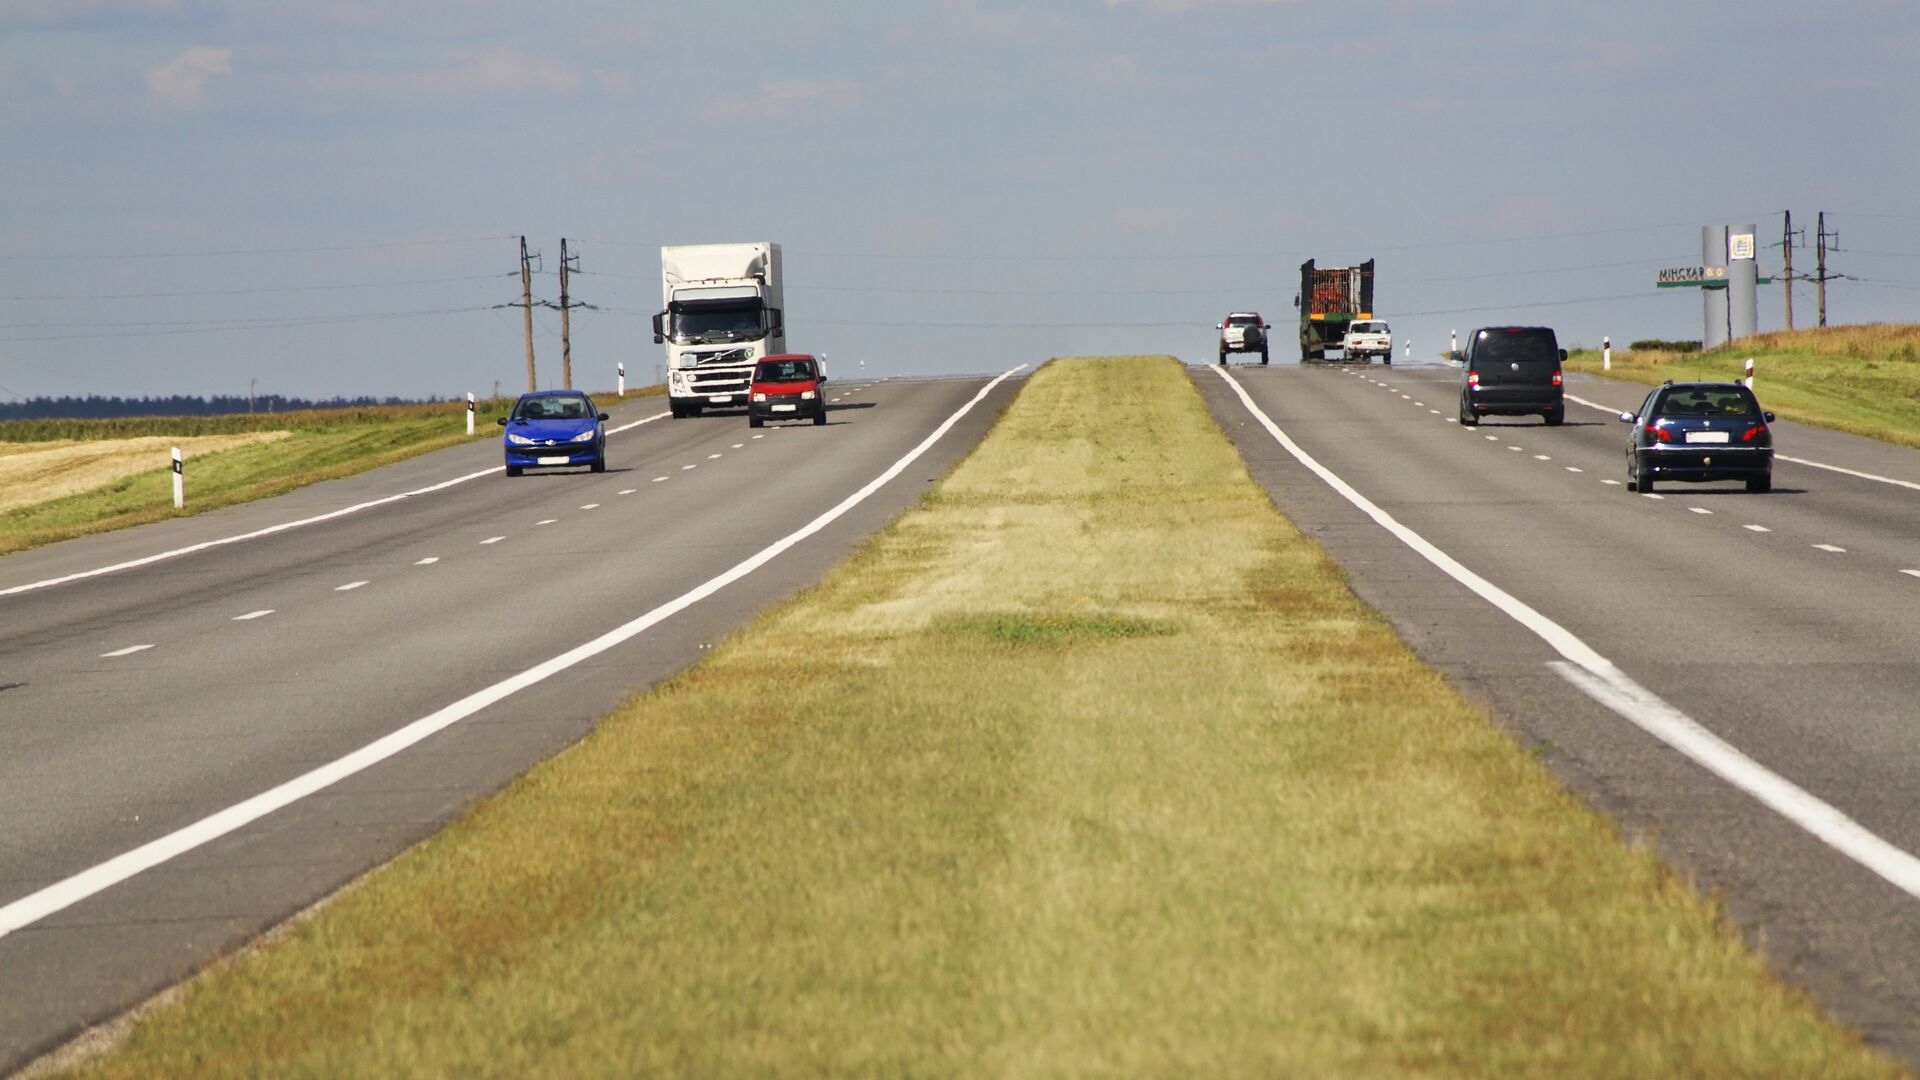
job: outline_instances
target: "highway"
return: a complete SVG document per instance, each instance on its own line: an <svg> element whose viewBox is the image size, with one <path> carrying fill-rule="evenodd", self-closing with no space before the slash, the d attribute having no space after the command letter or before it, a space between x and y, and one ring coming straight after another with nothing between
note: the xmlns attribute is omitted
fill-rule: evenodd
<svg viewBox="0 0 1920 1080"><path fill-rule="evenodd" d="M1491 418L1472 428L1457 424L1458 368L1432 364L1356 365L1194 368L1207 403L1279 508L1344 567L1357 594L1388 617L1399 633L1586 799L1726 903L1774 967L1875 1043L1911 1061L1920 1060L1920 861L1920 594L1920 452L1784 422L1775 424L1775 491L1750 495L1738 484L1669 484L1646 496L1625 490L1626 427L1612 413L1638 407L1648 387L1570 375L1566 425L1549 429L1537 418ZM1257 408L1299 450L1293 454L1254 412ZM1338 492L1329 475L1348 485L1373 511ZM1443 556L1429 559L1408 534Z"/></svg>
<svg viewBox="0 0 1920 1080"><path fill-rule="evenodd" d="M711 643L824 574L976 445L1019 385L1006 377L845 382L831 387L830 423L749 427L743 413L667 420L663 399L635 399L612 409L606 474L574 470L503 477L497 433L485 431L471 444L264 501L0 558L0 1072L9 1072L90 1024L115 1015L282 921L441 826L473 801L574 742L626 697L697 661ZM245 802L277 791L270 813Z"/></svg>

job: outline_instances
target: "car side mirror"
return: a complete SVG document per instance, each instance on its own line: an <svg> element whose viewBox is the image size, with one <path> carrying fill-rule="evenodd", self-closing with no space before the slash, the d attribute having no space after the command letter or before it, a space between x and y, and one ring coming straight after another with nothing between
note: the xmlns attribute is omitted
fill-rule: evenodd
<svg viewBox="0 0 1920 1080"><path fill-rule="evenodd" d="M496 419L496 423L500 426L506 426L508 422L508 417L501 417Z"/></svg>
<svg viewBox="0 0 1920 1080"><path fill-rule="evenodd" d="M1775 414L1770 411L1763 411L1763 418L1766 422L1771 423L1775 421Z"/></svg>
<svg viewBox="0 0 1920 1080"><path fill-rule="evenodd" d="M1224 323L1217 323L1215 327L1217 331L1218 330L1224 330Z"/></svg>
<svg viewBox="0 0 1920 1080"><path fill-rule="evenodd" d="M1618 416L1619 421L1625 423L1630 423L1634 422L1636 418L1635 414L1628 412L1620 412Z"/></svg>
<svg viewBox="0 0 1920 1080"><path fill-rule="evenodd" d="M1568 353L1566 349L1561 349L1558 351L1559 359L1564 365L1568 358Z"/></svg>
<svg viewBox="0 0 1920 1080"><path fill-rule="evenodd" d="M610 415L604 411L597 414L597 420L603 422L610 419Z"/></svg>

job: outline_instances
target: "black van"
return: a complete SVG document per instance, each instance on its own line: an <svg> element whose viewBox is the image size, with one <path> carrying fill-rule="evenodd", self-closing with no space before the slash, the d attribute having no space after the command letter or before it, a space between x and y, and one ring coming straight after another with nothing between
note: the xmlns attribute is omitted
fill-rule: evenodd
<svg viewBox="0 0 1920 1080"><path fill-rule="evenodd" d="M1476 330L1469 336L1466 347L1457 358L1464 364L1459 407L1459 423L1473 426L1484 415L1542 415L1549 426L1562 424L1565 414L1562 366L1567 353L1558 347L1554 330L1544 327L1492 327Z"/></svg>

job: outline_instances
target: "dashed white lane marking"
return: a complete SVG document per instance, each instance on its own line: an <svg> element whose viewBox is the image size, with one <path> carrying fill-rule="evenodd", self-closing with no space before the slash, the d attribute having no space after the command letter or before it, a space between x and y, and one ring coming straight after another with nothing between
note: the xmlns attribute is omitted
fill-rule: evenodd
<svg viewBox="0 0 1920 1080"><path fill-rule="evenodd" d="M1579 467L1571 466L1567 466L1566 471L1577 473L1582 473L1584 470Z"/></svg>
<svg viewBox="0 0 1920 1080"><path fill-rule="evenodd" d="M618 495L629 495L635 493L637 489L623 489L617 492Z"/></svg>
<svg viewBox="0 0 1920 1080"><path fill-rule="evenodd" d="M136 645L101 654L101 658L115 658L154 648L154 643Z"/></svg>
<svg viewBox="0 0 1920 1080"><path fill-rule="evenodd" d="M1744 529L1758 533L1766 533L1772 531L1768 527L1756 524L1747 524L1742 526Z"/></svg>
<svg viewBox="0 0 1920 1080"><path fill-rule="evenodd" d="M1664 500L1666 496L1656 493L1642 492L1641 495L1645 498L1655 500Z"/></svg>
<svg viewBox="0 0 1920 1080"><path fill-rule="evenodd" d="M1832 553L1846 553L1845 548L1829 544L1822 543L1811 545L1816 549L1826 551Z"/></svg>
<svg viewBox="0 0 1920 1080"><path fill-rule="evenodd" d="M1711 515L1715 512L1706 508L1694 506L1686 508L1691 512L1704 515Z"/></svg>
<svg viewBox="0 0 1920 1080"><path fill-rule="evenodd" d="M1444 422L1453 423L1458 423L1455 417L1446 417ZM1439 410L1428 410L1438 416Z"/></svg>
<svg viewBox="0 0 1920 1080"><path fill-rule="evenodd" d="M1536 460L1547 461L1551 460L1550 456L1542 454L1532 455Z"/></svg>
<svg viewBox="0 0 1920 1080"><path fill-rule="evenodd" d="M496 466L412 490L359 503L307 518L281 523L245 533L212 540L102 567L35 582L0 589L0 596L12 595L147 565L157 562L230 544L242 542L345 516L410 498L437 492L478 478L499 475L503 466ZM669 412L662 412L607 430L613 434L667 417Z"/></svg>
<svg viewBox="0 0 1920 1080"><path fill-rule="evenodd" d="M1414 404L1418 407L1425 407L1425 403L1420 401L1415 401Z"/></svg>
<svg viewBox="0 0 1920 1080"><path fill-rule="evenodd" d="M362 580L347 583L336 587L334 591L342 592L349 591L368 585L370 581Z"/></svg>
<svg viewBox="0 0 1920 1080"><path fill-rule="evenodd" d="M764 434L756 434L750 437L755 440L759 439L764 438Z"/></svg>
<svg viewBox="0 0 1920 1080"><path fill-rule="evenodd" d="M428 556L417 561L413 565L420 566L429 565L439 562L439 557Z"/></svg>
<svg viewBox="0 0 1920 1080"><path fill-rule="evenodd" d="M1620 486L1622 482L1614 479L1603 479L1601 482L1606 485L1613 486Z"/></svg>
<svg viewBox="0 0 1920 1080"><path fill-rule="evenodd" d="M1902 574L1920 578L1920 569L1903 569L1900 571Z"/></svg>
<svg viewBox="0 0 1920 1080"><path fill-rule="evenodd" d="M583 511L590 511L598 508L601 504L597 503L583 504L579 509Z"/></svg>
<svg viewBox="0 0 1920 1080"><path fill-rule="evenodd" d="M1521 452L1524 448L1517 446L1510 445L1506 448L1512 451Z"/></svg>
<svg viewBox="0 0 1920 1080"><path fill-rule="evenodd" d="M682 471L691 470L697 468L697 463L689 464L682 466Z"/></svg>
<svg viewBox="0 0 1920 1080"><path fill-rule="evenodd" d="M1406 394L1402 394L1401 396L1403 400L1412 400L1410 395Z"/></svg>
<svg viewBox="0 0 1920 1080"><path fill-rule="evenodd" d="M715 453L708 455L708 460L713 460L721 458L723 454Z"/></svg>
<svg viewBox="0 0 1920 1080"><path fill-rule="evenodd" d="M717 576L630 621L542 663L479 690L410 723L342 757L0 907L0 939L96 895L117 884L196 849L392 757L492 705L620 645L755 572L786 551L815 535L905 471L1003 382L1027 366L1023 364L992 379L913 448L862 487L817 517Z"/></svg>
<svg viewBox="0 0 1920 1080"><path fill-rule="evenodd" d="M744 448L744 443L739 444L731 444L731 449L737 449Z"/></svg>
<svg viewBox="0 0 1920 1080"><path fill-rule="evenodd" d="M1498 436L1494 435L1487 435L1483 437L1488 441L1498 441Z"/></svg>
<svg viewBox="0 0 1920 1080"><path fill-rule="evenodd" d="M1841 811L1766 768L1641 685L1571 632L1480 576L1390 516L1299 448L1262 412L1238 382L1220 371L1247 408L1288 452L1362 512L1425 559L1529 630L1566 659L1548 663L1560 676L1598 702L1913 897L1920 898L1920 859L1866 829Z"/></svg>
<svg viewBox="0 0 1920 1080"><path fill-rule="evenodd" d="M535 522L536 526L543 526L557 523L558 519L545 519Z"/></svg>
<svg viewBox="0 0 1920 1080"><path fill-rule="evenodd" d="M249 621L264 617L273 613L275 609L261 609L233 617L232 621Z"/></svg>
<svg viewBox="0 0 1920 1080"><path fill-rule="evenodd" d="M480 541L480 545L491 545L502 541L507 538L504 536L494 536Z"/></svg>
<svg viewBox="0 0 1920 1080"><path fill-rule="evenodd" d="M652 478L652 483L665 482L671 478L668 476L664 475Z"/></svg>

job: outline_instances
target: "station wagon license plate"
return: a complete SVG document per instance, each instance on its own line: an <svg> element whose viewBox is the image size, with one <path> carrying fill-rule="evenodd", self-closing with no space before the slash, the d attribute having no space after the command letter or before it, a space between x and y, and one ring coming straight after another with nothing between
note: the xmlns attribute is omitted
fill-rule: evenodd
<svg viewBox="0 0 1920 1080"><path fill-rule="evenodd" d="M536 459L538 464L545 465L563 465L568 464L569 460L568 456L541 456Z"/></svg>
<svg viewBox="0 0 1920 1080"><path fill-rule="evenodd" d="M772 411L787 412L795 411L796 406L791 404L777 404L772 406Z"/></svg>
<svg viewBox="0 0 1920 1080"><path fill-rule="evenodd" d="M1729 433L1722 431L1691 431L1686 433L1686 442L1697 444L1701 443L1724 444L1729 442Z"/></svg>

